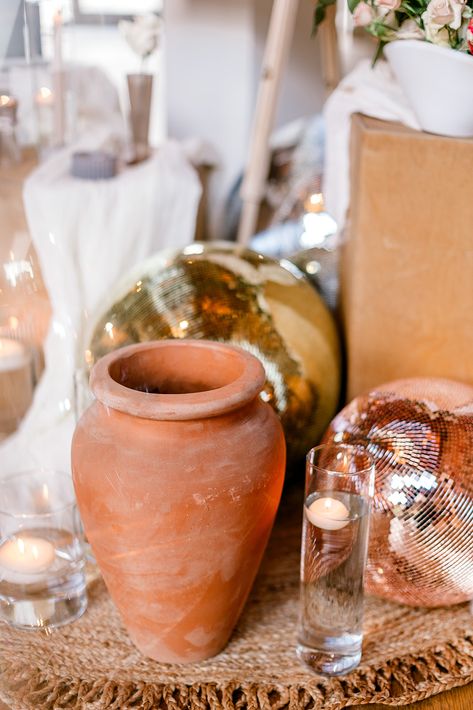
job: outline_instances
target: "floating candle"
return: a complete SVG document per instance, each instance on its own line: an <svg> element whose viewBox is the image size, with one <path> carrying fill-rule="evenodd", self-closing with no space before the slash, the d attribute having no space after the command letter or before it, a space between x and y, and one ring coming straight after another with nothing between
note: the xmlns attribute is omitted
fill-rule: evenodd
<svg viewBox="0 0 473 710"><path fill-rule="evenodd" d="M325 530L338 530L346 526L349 521L349 511L342 501L335 498L327 497L321 497L313 501L309 506L305 508L307 519L314 525Z"/></svg>
<svg viewBox="0 0 473 710"><path fill-rule="evenodd" d="M22 534L9 539L0 546L0 578L6 581L25 584L37 582L44 578L44 573L50 569L55 560L55 548L50 542L40 537L24 535Z"/></svg>

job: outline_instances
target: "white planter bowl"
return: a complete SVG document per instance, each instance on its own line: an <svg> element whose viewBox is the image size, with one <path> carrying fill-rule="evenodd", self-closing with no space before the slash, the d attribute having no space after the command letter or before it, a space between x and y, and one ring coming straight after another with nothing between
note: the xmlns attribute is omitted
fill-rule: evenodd
<svg viewBox="0 0 473 710"><path fill-rule="evenodd" d="M399 82L411 105L423 130L433 133L456 137L473 137L473 56L448 48L440 47L422 40L400 40L388 44L383 50Z"/></svg>

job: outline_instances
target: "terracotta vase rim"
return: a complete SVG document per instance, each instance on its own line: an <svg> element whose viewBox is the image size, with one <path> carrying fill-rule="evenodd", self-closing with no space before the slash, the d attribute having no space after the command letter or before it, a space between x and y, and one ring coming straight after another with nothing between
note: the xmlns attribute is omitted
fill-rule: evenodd
<svg viewBox="0 0 473 710"><path fill-rule="evenodd" d="M101 358L92 369L90 380L90 386L97 400L111 409L142 418L154 420L188 420L219 416L237 409L254 400L263 388L266 378L263 366L257 358L240 347L213 341L188 339L180 340L169 339L143 343L122 347ZM137 390L116 381L111 374L112 367L142 353L155 352L158 359L160 351L170 353L187 348L190 356L195 350L218 355L229 361L233 360L241 369L237 376L231 378L224 385L195 392L174 394L150 393Z"/></svg>

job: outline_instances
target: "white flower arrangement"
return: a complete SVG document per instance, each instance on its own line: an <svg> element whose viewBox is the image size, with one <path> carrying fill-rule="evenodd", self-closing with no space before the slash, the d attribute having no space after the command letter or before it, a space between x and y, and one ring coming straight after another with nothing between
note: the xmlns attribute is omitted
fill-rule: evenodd
<svg viewBox="0 0 473 710"><path fill-rule="evenodd" d="M140 57L143 63L159 46L162 28L162 21L156 14L150 13L135 17L133 21L121 21L119 24L120 31L132 50Z"/></svg>
<svg viewBox="0 0 473 710"><path fill-rule="evenodd" d="M380 41L374 61L379 57L384 45L390 41L402 39L419 39L468 53L473 55L473 0L348 0L348 4L353 16L355 26L363 27ZM325 17L327 7L334 4L336 0L317 0L314 16L314 26L315 30Z"/></svg>

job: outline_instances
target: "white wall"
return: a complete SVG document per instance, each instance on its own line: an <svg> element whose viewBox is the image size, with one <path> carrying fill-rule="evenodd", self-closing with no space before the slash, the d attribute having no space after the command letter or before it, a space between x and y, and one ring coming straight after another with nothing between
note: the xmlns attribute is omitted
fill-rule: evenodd
<svg viewBox="0 0 473 710"><path fill-rule="evenodd" d="M99 25L95 26L72 25L64 30L64 56L66 61L88 65L98 66L107 74L118 90L121 105L124 117L128 114L129 107L126 80L127 73L141 71L141 62L129 47L116 26ZM150 143L159 144L163 139L165 131L165 118L161 64L161 55L159 51L150 58L146 65L145 70L155 74L152 99L150 134Z"/></svg>
<svg viewBox="0 0 473 710"><path fill-rule="evenodd" d="M221 164L212 179L210 197L212 235L219 236L225 220L224 201L246 162L249 136L272 0L164 0L165 26L165 56L154 56L150 68L158 73L153 102L151 140L158 144L166 132L166 122L169 135L182 139L194 136L206 139L214 145L220 155ZM294 40L279 103L276 127L297 117L320 111L323 101L323 90L319 53L319 42L311 37L313 0L300 0ZM126 112L125 74L137 68L137 60L116 28L111 26L83 26L71 24L64 27L64 56L66 60L101 66L120 91L123 105ZM45 34L43 38L46 58L51 54L51 26L53 13L60 4L66 9L65 20L69 17L71 0L42 0L41 11ZM111 4L116 0L106 0Z"/></svg>
<svg viewBox="0 0 473 710"><path fill-rule="evenodd" d="M321 110L324 98L324 88L323 84L319 40L312 36L312 22L314 3L307 0L299 0L299 5L294 36L286 73L283 82L276 119L276 127L299 117L309 115ZM256 87L258 81L272 4L272 0L254 0L255 24L255 35L256 45L253 80Z"/></svg>
<svg viewBox="0 0 473 710"><path fill-rule="evenodd" d="M165 0L166 37L166 97L169 135L184 138L194 135L207 139L215 145L221 156L221 165L213 177L210 194L212 236L219 236L225 219L223 202L246 161L250 128L254 107L264 45L272 4L272 0ZM317 112L323 104L323 86L321 77L318 42L311 37L313 3L306 0L300 0L296 31L280 101L276 126L296 117Z"/></svg>
<svg viewBox="0 0 473 710"><path fill-rule="evenodd" d="M217 149L221 163L213 177L210 197L212 230L214 234L222 216L222 202L240 169L248 138L248 129L253 100L254 41L252 0L197 0L167 0L165 4L166 39L166 80L168 131L171 136L181 138L196 136L210 141Z"/></svg>

